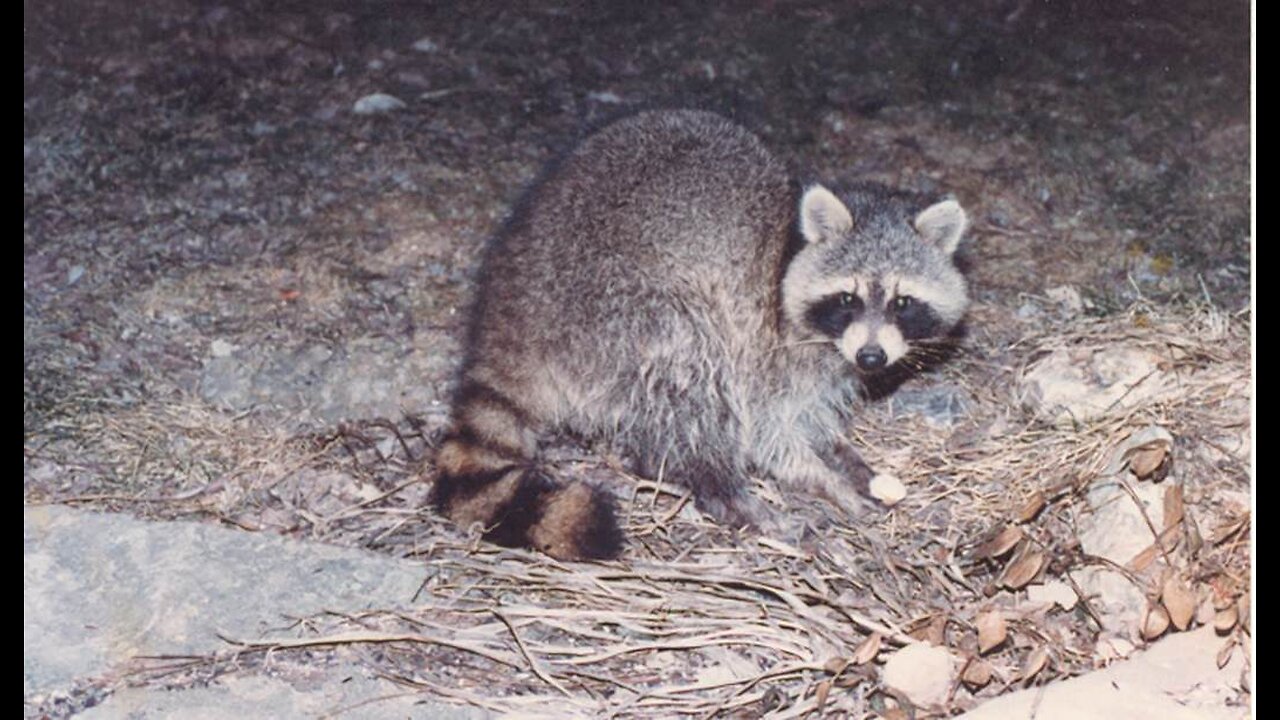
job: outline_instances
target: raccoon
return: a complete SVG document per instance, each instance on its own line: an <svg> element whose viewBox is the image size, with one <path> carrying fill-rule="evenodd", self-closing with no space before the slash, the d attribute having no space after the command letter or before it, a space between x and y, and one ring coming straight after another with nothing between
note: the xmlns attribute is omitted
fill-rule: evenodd
<svg viewBox="0 0 1280 720"><path fill-rule="evenodd" d="M965 211L952 199L926 206L878 187L797 184L754 134L717 115L693 110L635 114L589 137L533 186L484 254L447 436L438 450L434 507L464 528L479 523L486 539L502 545L532 547L560 559L611 558L624 545L610 492L590 484L556 477L538 462L539 440L554 431L614 440L647 476L677 481L690 489L699 508L730 527L776 528L769 507L747 492L752 474L775 481L783 492L816 495L852 513L860 511L874 474L844 435L864 379L910 363L960 323L968 302L966 282L952 260L967 225Z"/></svg>

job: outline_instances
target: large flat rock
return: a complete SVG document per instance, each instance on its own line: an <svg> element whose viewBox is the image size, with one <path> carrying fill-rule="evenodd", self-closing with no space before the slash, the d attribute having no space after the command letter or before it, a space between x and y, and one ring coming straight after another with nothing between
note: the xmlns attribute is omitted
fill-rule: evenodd
<svg viewBox="0 0 1280 720"><path fill-rule="evenodd" d="M385 718L411 718L415 720L481 720L491 715L477 708L458 707L421 699L419 695L386 681L359 677L359 673L343 672L343 668L327 669L309 688L299 688L283 680L260 676L232 676L221 679L217 686L174 690L146 688L128 688L118 691L103 703L76 716L83 720L155 720L180 717L189 720L224 720L228 718L303 718L338 717L344 720L379 720Z"/></svg>
<svg viewBox="0 0 1280 720"><path fill-rule="evenodd" d="M996 698L961 716L961 720L1077 720L1081 718L1113 718L1119 720L1237 720L1250 716L1249 707L1229 704L1238 698L1243 664L1242 653L1237 649L1230 662L1218 669L1215 658L1225 639L1216 636L1212 628L1207 627L1191 632L1175 634L1161 640L1140 655L1088 674L1065 681L1026 689Z"/></svg>
<svg viewBox="0 0 1280 720"><path fill-rule="evenodd" d="M98 676L139 655L204 653L229 647L218 634L239 639L257 638L288 625L288 618L329 610L343 612L408 605L422 580L422 565L357 551L191 522L148 522L121 515L85 512L56 505L24 509L24 696L65 687L78 678Z"/></svg>

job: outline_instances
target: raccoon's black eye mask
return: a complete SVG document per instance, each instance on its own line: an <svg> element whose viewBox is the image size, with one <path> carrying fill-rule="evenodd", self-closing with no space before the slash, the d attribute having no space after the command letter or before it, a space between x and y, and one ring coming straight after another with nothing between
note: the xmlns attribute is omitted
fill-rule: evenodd
<svg viewBox="0 0 1280 720"><path fill-rule="evenodd" d="M839 337L847 326L862 316L865 311L865 303L855 293L844 292L828 296L809 306L805 314L806 322L816 330L832 338Z"/></svg>
<svg viewBox="0 0 1280 720"><path fill-rule="evenodd" d="M909 296L899 296L891 303L890 314L890 319L898 328L905 340L913 340L936 337L942 334L945 330L946 326L928 305Z"/></svg>

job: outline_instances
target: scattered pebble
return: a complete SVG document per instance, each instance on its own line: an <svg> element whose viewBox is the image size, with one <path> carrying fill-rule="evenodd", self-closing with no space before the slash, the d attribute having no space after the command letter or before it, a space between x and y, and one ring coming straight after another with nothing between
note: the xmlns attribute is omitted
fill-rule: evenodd
<svg viewBox="0 0 1280 720"><path fill-rule="evenodd" d="M945 701L955 678L957 669L955 659L946 649L923 643L919 643L902 648L889 657L883 669L882 679L885 685L904 694L916 705L927 706L937 705Z"/></svg>
<svg viewBox="0 0 1280 720"><path fill-rule="evenodd" d="M1080 314L1085 308L1085 302L1080 293L1074 286L1067 285L1046 289L1046 296L1051 300L1056 303L1072 315Z"/></svg>
<svg viewBox="0 0 1280 720"><path fill-rule="evenodd" d="M1045 420L1058 424L1078 423L1124 412L1139 405L1153 401L1173 391L1173 381L1169 373L1159 370L1163 358L1152 352L1130 347L1112 347L1095 351L1081 351L1063 348L1053 352L1031 365L1019 382L1019 390L1024 405Z"/></svg>
<svg viewBox="0 0 1280 720"><path fill-rule="evenodd" d="M399 110L407 107L405 102L393 96L382 93L374 93L361 98L353 105L353 112L362 115L368 115L379 114Z"/></svg>
<svg viewBox="0 0 1280 720"><path fill-rule="evenodd" d="M893 506L906 497L907 491L902 482L894 476L889 474L878 474L872 480L869 488L871 496L888 506Z"/></svg>
<svg viewBox="0 0 1280 720"><path fill-rule="evenodd" d="M1074 608L1079 598L1075 591L1066 583L1056 580L1052 580L1042 584L1027 586L1027 599L1033 603L1055 604L1068 611Z"/></svg>
<svg viewBox="0 0 1280 720"><path fill-rule="evenodd" d="M222 358L230 356L237 348L237 346L222 339L214 339L210 345L210 355L215 358Z"/></svg>
<svg viewBox="0 0 1280 720"><path fill-rule="evenodd" d="M430 38L424 37L413 43L411 47L413 50L424 53L434 53L439 51L439 46L435 41Z"/></svg>
<svg viewBox="0 0 1280 720"><path fill-rule="evenodd" d="M588 93L588 99L597 102L605 104L621 104L625 101L615 93L608 91L603 92L592 92Z"/></svg>

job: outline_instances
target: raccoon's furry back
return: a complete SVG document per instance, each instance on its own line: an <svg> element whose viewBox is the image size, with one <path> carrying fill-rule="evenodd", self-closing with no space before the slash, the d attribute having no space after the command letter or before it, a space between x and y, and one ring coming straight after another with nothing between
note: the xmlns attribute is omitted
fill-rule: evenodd
<svg viewBox="0 0 1280 720"><path fill-rule="evenodd" d="M779 283L794 225L797 193L786 172L753 135L716 115L685 111L640 114L617 123L588 138L530 193L486 250L455 400L452 428L438 455L437 508L464 527L479 522L488 538L505 545L532 546L560 558L613 557L621 541L609 493L585 484L555 479L537 464L538 439L547 429L561 428L586 436L612 436L652 475L664 468L685 478L704 506L739 493L738 480L747 470L740 447L753 424L752 385L771 376L762 370L781 341Z"/></svg>

